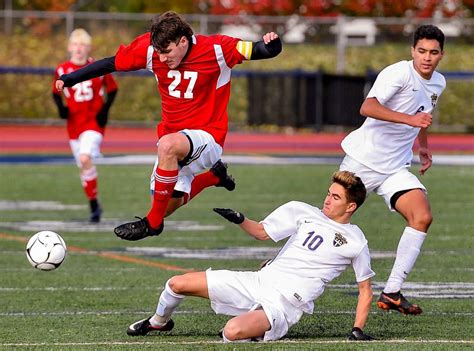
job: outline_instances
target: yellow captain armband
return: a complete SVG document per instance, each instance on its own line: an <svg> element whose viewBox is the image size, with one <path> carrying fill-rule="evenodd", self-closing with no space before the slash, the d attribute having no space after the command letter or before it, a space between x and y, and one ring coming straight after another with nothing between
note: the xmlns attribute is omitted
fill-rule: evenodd
<svg viewBox="0 0 474 351"><path fill-rule="evenodd" d="M236 48L238 52L242 54L245 58L246 60L250 60L251 59L252 49L253 43L250 41L239 41L237 44Z"/></svg>

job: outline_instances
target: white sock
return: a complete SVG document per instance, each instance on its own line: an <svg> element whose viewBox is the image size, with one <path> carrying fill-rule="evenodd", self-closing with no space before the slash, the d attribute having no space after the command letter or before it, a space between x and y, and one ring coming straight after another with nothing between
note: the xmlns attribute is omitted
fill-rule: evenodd
<svg viewBox="0 0 474 351"><path fill-rule="evenodd" d="M385 287L383 291L386 293L392 293L400 291L403 283L412 269L420 252L423 242L426 237L426 233L422 232L410 227L406 227L400 239L397 251L395 262Z"/></svg>
<svg viewBox="0 0 474 351"><path fill-rule="evenodd" d="M150 324L154 326L162 325L167 322L170 318L173 312L178 306L184 298L184 295L177 294L171 290L167 281L164 289L160 296L155 315L150 319Z"/></svg>

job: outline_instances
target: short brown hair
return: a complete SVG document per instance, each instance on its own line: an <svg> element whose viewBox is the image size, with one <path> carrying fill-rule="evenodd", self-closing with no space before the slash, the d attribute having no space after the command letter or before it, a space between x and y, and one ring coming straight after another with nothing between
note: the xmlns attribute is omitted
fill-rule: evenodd
<svg viewBox="0 0 474 351"><path fill-rule="evenodd" d="M362 181L360 177L356 176L353 172L345 171L338 171L333 174L332 178L332 182L340 185L346 190L346 194L348 201L356 203L358 209L364 202L367 194L365 186Z"/></svg>
<svg viewBox="0 0 474 351"><path fill-rule="evenodd" d="M190 40L193 34L193 31L190 25L181 17L176 13L172 11L168 11L156 17L152 20L152 22L150 29L151 35L151 45L158 51L164 51L172 42L177 43L184 36Z"/></svg>

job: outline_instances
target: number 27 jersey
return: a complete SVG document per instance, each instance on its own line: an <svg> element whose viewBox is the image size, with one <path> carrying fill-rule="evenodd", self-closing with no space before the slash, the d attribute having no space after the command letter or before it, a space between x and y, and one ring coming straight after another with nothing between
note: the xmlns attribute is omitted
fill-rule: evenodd
<svg viewBox="0 0 474 351"><path fill-rule="evenodd" d="M227 106L229 101L230 89L231 68L243 61L245 57L237 51L236 46L240 39L219 35L206 36L200 35L193 36L190 50L178 67L171 70L166 63L161 62L159 56L150 43L150 32L137 37L129 46L121 46L118 50L115 57L115 66L118 71L126 71L142 69L146 69L154 73L162 100L162 121L158 126L158 137L185 129L194 129L203 130L211 134L219 145L224 144L228 128Z"/></svg>

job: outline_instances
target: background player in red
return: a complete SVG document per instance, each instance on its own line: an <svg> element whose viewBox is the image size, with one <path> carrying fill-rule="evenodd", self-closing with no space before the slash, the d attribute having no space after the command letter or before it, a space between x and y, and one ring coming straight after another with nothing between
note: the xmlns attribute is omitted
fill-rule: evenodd
<svg viewBox="0 0 474 351"><path fill-rule="evenodd" d="M229 190L233 190L235 186L234 180L227 173L226 165L220 159L228 128L227 107L230 94L231 68L245 60L271 58L281 53L281 42L277 34L272 32L264 35L262 41L253 43L222 35L203 36L194 34L190 25L174 12L167 12L153 19L151 31L138 37L129 45L120 47L115 56L106 58L75 72L61 76L55 84L58 90L89 78L115 71L128 71L146 69L155 74L162 99L162 120L157 129L159 137L157 159L152 175L151 186L153 197L152 207L145 218L118 226L114 231L117 236L127 240L138 240L148 236L161 234L163 227L163 218L168 215L209 186L222 186ZM195 175L210 168L207 172Z"/></svg>
<svg viewBox="0 0 474 351"><path fill-rule="evenodd" d="M66 102L64 105L60 92L53 84L53 98L58 108L60 117L67 120L67 128L71 149L77 165L80 169L80 177L84 191L90 203L90 222L99 222L101 217L102 209L98 201L97 170L92 160L100 154L100 147L108 117L109 110L115 98L118 88L114 79L111 74L85 80L63 90ZM54 82L62 75L76 71L94 61L89 56L91 49L91 36L83 29L76 29L70 34L68 49L70 56L70 60L60 64L56 69ZM102 98L106 92L106 101Z"/></svg>

